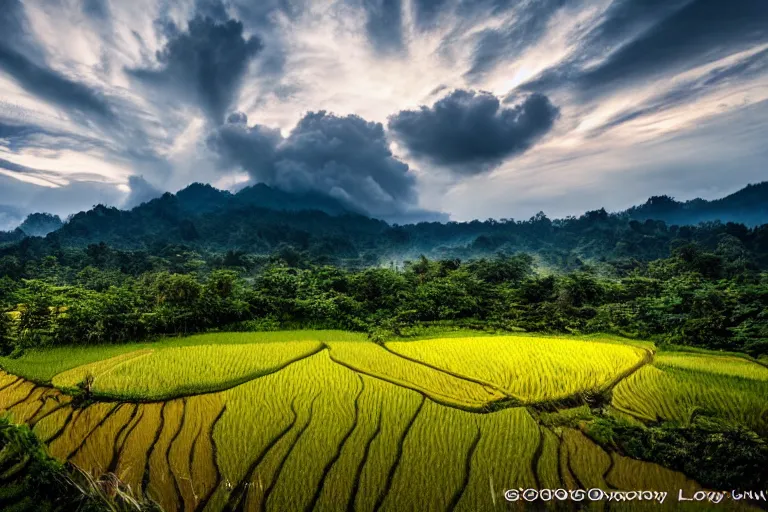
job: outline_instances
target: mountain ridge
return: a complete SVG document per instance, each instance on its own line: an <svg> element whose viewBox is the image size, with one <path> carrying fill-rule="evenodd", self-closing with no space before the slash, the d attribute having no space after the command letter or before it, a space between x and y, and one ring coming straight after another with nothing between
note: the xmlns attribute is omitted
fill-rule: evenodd
<svg viewBox="0 0 768 512"><path fill-rule="evenodd" d="M166 192L162 196L142 203L129 209L122 209L98 205L91 209L106 208L129 212L145 208L152 208L154 203L161 200L176 200L181 210L190 214L208 213L227 208L234 209L253 207L279 211L320 211L333 216L348 215L367 216L345 206L342 202L328 196L314 192L298 193L287 192L262 184L251 185L234 192L218 189L209 184L195 182L174 193ZM670 225L695 225L701 222L719 221L724 223L733 222L753 226L768 223L768 181L747 185L734 193L712 200L697 198L680 202L668 195L652 196L645 203L614 212L609 215L624 215L633 220L660 220ZM56 216L43 212L37 212L28 215L19 228L29 236L42 236L63 226L52 220ZM29 223L41 223L45 219L56 228L40 234L44 227ZM76 219L86 211L70 215L69 220ZM415 224L441 221L403 222L403 224Z"/></svg>
<svg viewBox="0 0 768 512"><path fill-rule="evenodd" d="M609 213L603 207L576 217L551 220L541 212L525 222L511 219L461 222L426 222L399 225L368 217L349 210L336 200L315 194L292 194L261 185L248 187L235 193L216 189L210 185L195 183L174 194L168 193L128 210L100 205L72 216L57 230L46 235L44 243L58 247L82 247L103 243L119 250L157 252L175 246L207 252L239 251L252 254L270 254L288 247L334 260L397 261L425 254L437 258L464 258L499 252L528 251L534 253L560 252L566 260L604 258L627 258L639 250L650 258L668 255L671 240L699 241L708 247L716 247L720 239L711 233L729 234L761 246L768 221L768 182L748 186L733 194L713 201L697 200L678 202L668 196L655 196L643 204L621 212ZM31 230L17 229L12 232L0 232L0 245L6 246L26 240ZM683 222L687 220L718 221L724 226L715 230L699 229ZM43 226L50 216L37 214L35 227ZM761 228L749 228L759 223L767 223ZM747 225L740 225L739 220L753 221Z"/></svg>
<svg viewBox="0 0 768 512"><path fill-rule="evenodd" d="M631 218L637 220L664 220L667 224L692 225L709 221L734 222L752 226L768 223L768 181L750 184L739 190L724 197L712 200L706 200L698 198L686 201L677 201L673 198L665 195L652 197L642 205L631 207L623 211Z"/></svg>

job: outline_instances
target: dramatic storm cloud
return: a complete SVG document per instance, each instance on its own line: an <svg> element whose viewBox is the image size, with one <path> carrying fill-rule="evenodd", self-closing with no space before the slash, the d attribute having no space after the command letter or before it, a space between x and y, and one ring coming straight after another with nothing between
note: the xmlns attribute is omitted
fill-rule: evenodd
<svg viewBox="0 0 768 512"><path fill-rule="evenodd" d="M239 90L240 83L250 61L263 46L256 37L244 37L242 23L231 19L222 23L211 18L198 16L189 22L186 31L180 31L172 24L166 28L170 35L167 45L156 55L161 68L157 70L140 69L133 71L134 75L150 84L166 88L169 96L180 95L201 107L214 122L221 122Z"/></svg>
<svg viewBox="0 0 768 512"><path fill-rule="evenodd" d="M3 35L0 39L0 69L20 87L43 100L52 103L71 115L83 114L97 120L109 122L113 121L113 113L102 92L55 69L49 67L39 46L24 30L27 26L22 3L18 0L5 0L0 13L0 31Z"/></svg>
<svg viewBox="0 0 768 512"><path fill-rule="evenodd" d="M285 138L276 130L257 125L248 126L246 114L238 113L230 115L227 123L209 137L209 146L228 163L246 171L255 182L262 182L288 191L301 192L320 192L340 200L356 211L383 218L400 218L416 210L415 177L407 164L394 157L389 148L382 124L368 121L353 115L342 117L321 111L306 114Z"/></svg>
<svg viewBox="0 0 768 512"><path fill-rule="evenodd" d="M130 192L121 205L125 208L132 208L146 202L161 196L162 192L146 180L141 176L130 176L128 179L128 187L130 188Z"/></svg>
<svg viewBox="0 0 768 512"><path fill-rule="evenodd" d="M366 14L366 20L365 27L370 41L377 50L384 52L402 50L403 46L402 13L402 4L401 0L361 0Z"/></svg>
<svg viewBox="0 0 768 512"><path fill-rule="evenodd" d="M537 140L551 129L559 113L546 96L535 94L521 100L518 104L508 108L502 106L498 98L490 94L471 91L457 90L437 102L431 107L422 107L418 110L402 111L389 119L389 129L414 157L425 157L439 165L450 167L458 174L476 174L493 168L501 164L505 157L524 152Z"/></svg>
<svg viewBox="0 0 768 512"><path fill-rule="evenodd" d="M126 208L197 181L233 189L257 181L289 191L311 191L337 198L356 211L398 221L433 218L438 211L453 218L526 217L542 209L551 215L571 215L601 206L618 210L659 194L713 198L766 178L768 111L768 3L763 0L527 0L138 0L127 2L88 0L5 0L0 13L0 214L6 226L33 210L50 210L64 216L99 202Z"/></svg>

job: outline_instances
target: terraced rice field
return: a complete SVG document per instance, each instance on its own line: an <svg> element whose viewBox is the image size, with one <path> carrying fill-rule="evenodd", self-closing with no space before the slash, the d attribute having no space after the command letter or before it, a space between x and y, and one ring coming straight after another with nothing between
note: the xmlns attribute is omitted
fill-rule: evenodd
<svg viewBox="0 0 768 512"><path fill-rule="evenodd" d="M648 350L634 346L582 341L575 339L510 336L482 338L457 338L428 340L417 342L391 342L386 345L389 350L403 357L466 378L477 379L500 390L523 403L532 403L548 400L556 400L586 392L597 393L609 387L626 374L645 362L650 355Z"/></svg>
<svg viewBox="0 0 768 512"><path fill-rule="evenodd" d="M718 356L682 353L658 354L652 364L644 367L618 384L614 390L612 405L620 411L645 421L672 420L687 424L697 411L705 411L716 415L726 420L745 425L758 432L768 433L768 368L744 359L728 356Z"/></svg>
<svg viewBox="0 0 768 512"><path fill-rule="evenodd" d="M216 346L203 342L180 347L140 348L64 368L50 379L65 389L92 373L96 392L144 399L97 401L80 408L61 390L0 372L0 410L7 411L16 422L29 424L47 445L51 454L95 473L114 472L130 486L151 496L166 510L203 511L236 510L273 511L479 511L505 509L504 490L522 488L572 488L697 490L699 486L682 475L651 464L608 454L574 429L542 427L526 404L606 388L645 362L649 352L631 346L560 339L493 337L465 341L471 349L464 350L452 339L378 345L340 339L327 334L296 336L296 341L272 340ZM744 378L729 373L756 371L733 363L716 378ZM576 369L548 353L556 348L564 350ZM0 497L0 507L16 503L15 498ZM445 358L430 355L446 344ZM577 358L577 350L586 350L591 358ZM665 504L670 511L679 509L675 500ZM642 373L645 366L625 380Z"/></svg>
<svg viewBox="0 0 768 512"><path fill-rule="evenodd" d="M93 376L92 392L97 396L124 399L158 400L225 389L280 370L295 361L306 357L321 350L324 346L318 341L298 341L291 343L265 343L241 345L208 345L166 348L158 350L146 349L75 368L56 375L52 380L52 385L63 389L74 388L89 374Z"/></svg>

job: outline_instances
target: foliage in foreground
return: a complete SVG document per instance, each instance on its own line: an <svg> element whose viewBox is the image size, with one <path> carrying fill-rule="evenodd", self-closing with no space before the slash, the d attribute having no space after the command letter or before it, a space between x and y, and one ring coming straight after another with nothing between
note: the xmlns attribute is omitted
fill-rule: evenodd
<svg viewBox="0 0 768 512"><path fill-rule="evenodd" d="M159 507L152 503L137 499L123 485L114 474L110 473L96 479L71 464L64 465L47 455L44 446L28 427L12 425L7 418L0 418L0 467L2 471L0 486L0 507L23 511L61 511L76 510L84 512L127 512L160 511Z"/></svg>
<svg viewBox="0 0 768 512"><path fill-rule="evenodd" d="M589 423L586 429L588 435L599 444L633 458L657 463L682 472L709 488L732 490L764 489L768 487L768 442L755 433L741 426L736 426L699 414L687 427L674 423L667 423L646 427L627 423L610 416L602 416Z"/></svg>

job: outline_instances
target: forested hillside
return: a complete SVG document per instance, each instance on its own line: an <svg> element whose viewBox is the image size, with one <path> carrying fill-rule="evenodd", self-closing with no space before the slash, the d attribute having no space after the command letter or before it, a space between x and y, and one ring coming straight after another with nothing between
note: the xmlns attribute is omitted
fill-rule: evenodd
<svg viewBox="0 0 768 512"><path fill-rule="evenodd" d="M677 203L666 197L650 199L645 205L612 215L603 209L588 212L581 216L553 220L540 213L527 220L508 219L464 222L426 222L404 225L392 225L345 210L340 203L319 195L293 195L261 185L246 188L235 194L218 190L208 185L195 184L175 194L166 194L129 211L102 206L75 215L43 241L31 240L15 245L29 234L39 233L59 219L37 215L15 232L0 234L0 246L5 245L4 254L23 259L30 252L36 256L55 253L65 248L85 248L92 244L104 243L114 249L159 254L176 244L203 253L237 252L244 254L267 255L290 248L303 254L312 261L354 267L398 263L424 255L433 258L469 258L487 256L500 252L525 252L536 255L539 263L561 269L575 268L587 261L618 261L631 265L633 261L646 261L669 256L671 247L693 242L711 251L723 244L749 255L750 263L763 268L768 262L768 227L716 221L697 224L673 222L709 205L719 204L719 210L706 210L728 216L726 211L741 211L756 220L764 213L766 184L751 186L719 202ZM643 217L670 218L670 222Z"/></svg>
<svg viewBox="0 0 768 512"><path fill-rule="evenodd" d="M100 206L77 215L46 237L27 237L19 230L4 236L0 251L0 345L6 355L35 346L134 341L169 334L184 334L214 329L255 330L304 326L349 329L368 333L373 338L411 332L435 322L497 330L572 333L606 332L653 339L658 342L743 351L758 356L768 352L768 224L749 228L743 224L714 222L680 226L597 210L575 218L552 220L541 213L526 221L503 220L395 225L347 212L328 199L292 196L260 186L232 194L196 184L176 195L168 194L128 211ZM56 220L41 215L36 225Z"/></svg>
<svg viewBox="0 0 768 512"><path fill-rule="evenodd" d="M718 199L709 201L701 199L679 202L668 196L658 196L650 198L645 204L628 209L625 213L631 218L641 220L651 219L662 220L669 224L695 224L714 221L741 223L750 226L755 226L768 223L768 181L756 184L751 184L740 190L728 196Z"/></svg>

